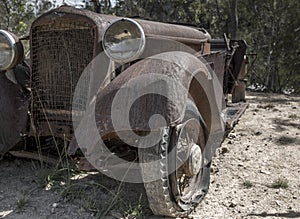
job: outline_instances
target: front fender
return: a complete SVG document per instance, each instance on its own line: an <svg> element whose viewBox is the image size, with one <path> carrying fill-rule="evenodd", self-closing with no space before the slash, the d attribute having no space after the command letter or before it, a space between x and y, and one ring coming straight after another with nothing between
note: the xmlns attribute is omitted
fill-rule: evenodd
<svg viewBox="0 0 300 219"><path fill-rule="evenodd" d="M122 131L130 130L137 131L148 131L159 128L163 126L174 126L180 123L184 116L185 107L188 97L193 98L209 130L214 130L219 127L221 122L219 114L222 107L216 93L222 92L222 87L220 84L217 92L216 91L218 80L216 76L211 71L204 61L191 54L184 52L166 52L142 60L128 68L123 72L96 96L95 118L98 130L102 138L110 138L111 134ZM214 119L212 115L216 115ZM222 94L219 98L221 100Z"/></svg>

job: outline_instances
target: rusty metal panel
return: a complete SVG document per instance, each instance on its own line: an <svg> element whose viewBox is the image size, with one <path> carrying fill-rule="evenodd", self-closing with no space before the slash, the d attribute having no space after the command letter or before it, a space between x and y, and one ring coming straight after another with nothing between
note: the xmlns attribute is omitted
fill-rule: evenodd
<svg viewBox="0 0 300 219"><path fill-rule="evenodd" d="M186 57L180 52L171 52L162 56L165 58L170 57L177 59L172 62L151 58L147 58L133 65L126 70L108 85L97 97L95 118L100 135L104 138L108 137L116 131L137 130L138 131L150 131L149 118L155 114L159 114L164 117L168 125L173 126L181 122L183 118L186 101L188 97L188 93L193 94L202 93L195 87L191 87L191 83L195 75L200 75L202 81L208 81L209 73L204 63L200 64L198 58L192 55L185 53ZM130 122L130 126L122 126L121 129L115 130L112 118L113 101L117 102L121 101L122 110L119 113L129 113ZM167 94L166 98L154 92L143 96L135 101L133 105L129 106L127 100L131 99L130 94L134 94L141 89L147 90L151 90L151 85L156 90ZM171 80L163 79L155 80L156 85L151 82L153 72L166 76ZM134 79L134 83L132 87L123 88L121 86ZM126 93L122 98L115 100L117 94ZM208 96L202 95L202 99L198 99L199 103ZM212 86L212 82L206 82L207 87ZM177 63L181 63L186 69L179 67ZM211 113L208 105L206 105L207 113ZM151 124L155 127L160 127L161 124ZM121 112L126 110L129 107L130 107L130 112ZM149 80L145 80L145 76L149 75ZM209 127L212 122L209 121L207 123ZM211 118L205 115L206 118Z"/></svg>
<svg viewBox="0 0 300 219"><path fill-rule="evenodd" d="M7 78L5 72L0 72L0 121L0 155L2 155L10 149L17 143L21 140L22 134L26 133L28 118L29 95L25 93L21 86L13 82Z"/></svg>
<svg viewBox="0 0 300 219"><path fill-rule="evenodd" d="M245 41L243 40L232 40L231 39L230 44L233 49L234 53L231 59L230 65L228 69L225 73L225 74L224 78L225 82L224 90L226 94L231 94L238 79L241 72L241 69L244 61L244 57L246 53L247 45Z"/></svg>
<svg viewBox="0 0 300 219"><path fill-rule="evenodd" d="M221 85L223 86L224 77L225 63L225 52L212 52L214 53L207 54L202 57L209 63L214 72L218 78Z"/></svg>
<svg viewBox="0 0 300 219"><path fill-rule="evenodd" d="M186 44L200 44L206 42L210 39L210 35L208 33L198 29L191 27L180 25L171 24L165 23L142 20L137 19L136 21L140 23L144 30L146 37L161 38L170 39L168 40L173 40Z"/></svg>

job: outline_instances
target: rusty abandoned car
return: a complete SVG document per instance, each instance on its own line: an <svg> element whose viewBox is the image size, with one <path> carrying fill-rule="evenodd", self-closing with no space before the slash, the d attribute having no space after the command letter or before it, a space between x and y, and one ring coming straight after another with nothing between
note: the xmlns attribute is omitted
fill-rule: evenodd
<svg viewBox="0 0 300 219"><path fill-rule="evenodd" d="M219 147L226 134L235 124L246 108L245 98L246 50L247 46L244 40L213 39L205 29L178 24L160 23L141 19L121 18L67 6L63 6L45 13L34 21L31 27L30 34L26 39L20 39L11 32L0 30L0 116L1 120L0 137L0 156L12 150L25 150L28 145L24 146L25 139L64 139L66 149L71 156L75 156L78 151L96 168L101 170L104 165L111 172L110 176L121 180L144 183L150 207L154 214L170 216L185 216L194 209L208 191L211 159L217 147ZM140 176L135 178L127 172L114 172L120 163L109 161L110 153L116 157L115 161L138 164ZM30 58L26 60L21 40L30 40Z"/></svg>

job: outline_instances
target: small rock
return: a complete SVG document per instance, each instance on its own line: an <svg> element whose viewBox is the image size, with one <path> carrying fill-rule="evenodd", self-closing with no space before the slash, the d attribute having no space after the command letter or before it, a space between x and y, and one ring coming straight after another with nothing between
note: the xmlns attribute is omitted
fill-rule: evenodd
<svg viewBox="0 0 300 219"><path fill-rule="evenodd" d="M19 167L22 163L22 161L18 159L17 158L14 162L17 167Z"/></svg>
<svg viewBox="0 0 300 219"><path fill-rule="evenodd" d="M231 203L230 201L229 207L232 208L236 207L237 205L238 204L234 201L232 201Z"/></svg>
<svg viewBox="0 0 300 219"><path fill-rule="evenodd" d="M265 170L260 170L260 173L267 174L265 175L270 175L271 173L269 171Z"/></svg>
<svg viewBox="0 0 300 219"><path fill-rule="evenodd" d="M210 170L211 173L215 173L219 172L219 168L217 167L211 167Z"/></svg>
<svg viewBox="0 0 300 219"><path fill-rule="evenodd" d="M58 207L58 203L53 203L52 206L53 208L57 208Z"/></svg>
<svg viewBox="0 0 300 219"><path fill-rule="evenodd" d="M225 147L222 147L221 150L221 154L224 154L229 152L229 149Z"/></svg>
<svg viewBox="0 0 300 219"><path fill-rule="evenodd" d="M256 131L254 134L257 136L261 135L263 133L260 131Z"/></svg>
<svg viewBox="0 0 300 219"><path fill-rule="evenodd" d="M88 183L92 185L96 184L97 183L93 180L92 180Z"/></svg>
<svg viewBox="0 0 300 219"><path fill-rule="evenodd" d="M113 217L118 219L123 218L122 214L114 210L112 211L111 212L111 216L113 216Z"/></svg>
<svg viewBox="0 0 300 219"><path fill-rule="evenodd" d="M293 199L297 199L297 197L295 196L293 196Z"/></svg>
<svg viewBox="0 0 300 219"><path fill-rule="evenodd" d="M242 132L241 131L240 136L247 136L247 134Z"/></svg>
<svg viewBox="0 0 300 219"><path fill-rule="evenodd" d="M231 133L227 136L230 138L236 138L236 133Z"/></svg>
<svg viewBox="0 0 300 219"><path fill-rule="evenodd" d="M249 174L247 173L243 173L243 177L245 178L249 177Z"/></svg>

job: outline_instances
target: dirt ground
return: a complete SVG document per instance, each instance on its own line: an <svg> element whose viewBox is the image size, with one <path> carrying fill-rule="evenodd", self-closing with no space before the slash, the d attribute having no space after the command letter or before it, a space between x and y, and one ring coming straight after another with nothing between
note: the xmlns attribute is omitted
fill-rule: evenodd
<svg viewBox="0 0 300 219"><path fill-rule="evenodd" d="M234 129L228 136L215 155L212 166L210 190L204 200L191 215L194 218L258 218L300 218L300 97L270 94L248 93L247 98L250 105ZM32 219L49 218L104 218L108 219L119 218L159 218L152 215L147 202L143 185L121 183L110 179L97 172L79 173L70 168L62 169L54 169L41 164L37 161L15 158L8 154L0 162L0 218L10 218L15 219L28 218Z"/></svg>

